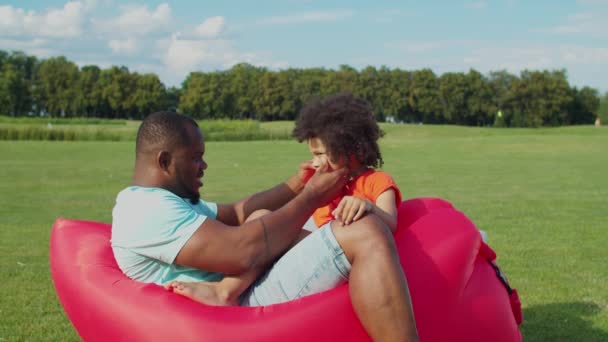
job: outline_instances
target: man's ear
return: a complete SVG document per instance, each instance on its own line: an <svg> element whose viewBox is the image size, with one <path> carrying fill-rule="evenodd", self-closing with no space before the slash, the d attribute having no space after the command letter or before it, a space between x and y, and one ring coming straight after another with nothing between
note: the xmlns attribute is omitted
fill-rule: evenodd
<svg viewBox="0 0 608 342"><path fill-rule="evenodd" d="M158 152L156 160L157 160L157 163L160 168L161 169L167 172L171 163L171 156L170 152L165 150L162 150Z"/></svg>

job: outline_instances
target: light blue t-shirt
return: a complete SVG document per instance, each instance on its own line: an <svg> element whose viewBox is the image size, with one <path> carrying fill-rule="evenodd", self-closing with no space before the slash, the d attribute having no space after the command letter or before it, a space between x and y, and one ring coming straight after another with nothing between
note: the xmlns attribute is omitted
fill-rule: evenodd
<svg viewBox="0 0 608 342"><path fill-rule="evenodd" d="M176 265L174 261L179 252L193 234L208 217L215 219L217 215L217 204L201 200L194 206L189 200L180 197L165 189L130 186L121 191L117 196L113 213L111 245L117 262L122 271L131 278L139 281L154 283L161 285L173 280L188 281L216 281L222 279L222 274L203 271L198 269Z"/></svg>

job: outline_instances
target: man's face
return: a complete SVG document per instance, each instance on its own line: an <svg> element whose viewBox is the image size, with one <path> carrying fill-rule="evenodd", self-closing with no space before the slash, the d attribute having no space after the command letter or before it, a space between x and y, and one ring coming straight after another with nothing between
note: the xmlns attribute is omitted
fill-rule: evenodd
<svg viewBox="0 0 608 342"><path fill-rule="evenodd" d="M332 161L333 158L330 155L321 139L316 137L308 139L308 146L311 153L313 157L312 161L313 167L316 171L319 167L327 162L330 171L339 169L345 166L345 162L344 158L340 158L342 160Z"/></svg>
<svg viewBox="0 0 608 342"><path fill-rule="evenodd" d="M202 179L204 172L208 165L203 158L205 150L205 146L200 129L189 124L188 128L190 144L176 149L173 156L174 170L174 193L181 197L190 199L191 203L196 204L200 198L199 188L203 186Z"/></svg>

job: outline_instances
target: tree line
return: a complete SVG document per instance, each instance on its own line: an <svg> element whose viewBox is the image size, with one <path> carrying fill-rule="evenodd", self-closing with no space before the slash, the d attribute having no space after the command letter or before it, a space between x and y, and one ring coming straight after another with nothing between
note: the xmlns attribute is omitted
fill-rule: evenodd
<svg viewBox="0 0 608 342"><path fill-rule="evenodd" d="M224 71L191 72L179 87L166 87L155 74L140 74L118 66L102 69L94 65L80 67L63 56L41 59L18 52L0 51L0 114L17 116L85 117L140 119L154 111L171 109L186 113L197 119L218 119L293 120L309 98L348 91L369 101L379 121L480 126L536 127L593 123L608 99L608 92L601 100L597 90L586 86L579 89L569 84L565 70L522 71L518 76L502 70L485 75L473 69L466 72L449 72L438 76L431 69L413 70L367 67L359 71L344 64L335 70L322 68L290 69L276 71L243 63Z"/></svg>

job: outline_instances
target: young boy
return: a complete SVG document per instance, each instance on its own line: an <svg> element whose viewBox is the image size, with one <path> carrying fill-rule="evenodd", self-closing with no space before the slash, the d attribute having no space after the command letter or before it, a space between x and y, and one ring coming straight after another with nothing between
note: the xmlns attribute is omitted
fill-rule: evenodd
<svg viewBox="0 0 608 342"><path fill-rule="evenodd" d="M338 94L321 101L312 102L302 110L297 120L294 135L300 142L307 141L310 151L313 156L312 164L315 169L327 161L330 169L348 168L350 172L350 180L343 190L343 194L327 206L317 209L313 215L314 221L318 228L332 220L337 220L346 225L360 218L366 213L373 213L383 220L393 233L396 231L396 220L397 208L401 200L401 194L391 175L374 169L381 166L383 162L377 141L382 135L369 104L365 100L357 98L350 94Z"/></svg>
<svg viewBox="0 0 608 342"><path fill-rule="evenodd" d="M347 168L350 172L350 180L344 188L341 195L329 204L316 210L313 215L316 226L320 228L334 220L343 225L347 225L357 220L367 213L375 213L395 234L397 222L397 207L401 201L401 193L391 176L384 172L376 170L383 162L377 141L383 134L379 127L369 104L364 100L349 94L338 94L325 99L312 101L303 108L297 120L293 134L299 142L307 141L312 157L311 165L313 169L323 168L336 169ZM170 282L166 288L197 301L211 305L238 305L239 296L247 289L256 278L257 272L251 271L238 276L227 276L219 282ZM265 211L256 211L247 220L258 219ZM311 233L303 230L297 242Z"/></svg>

